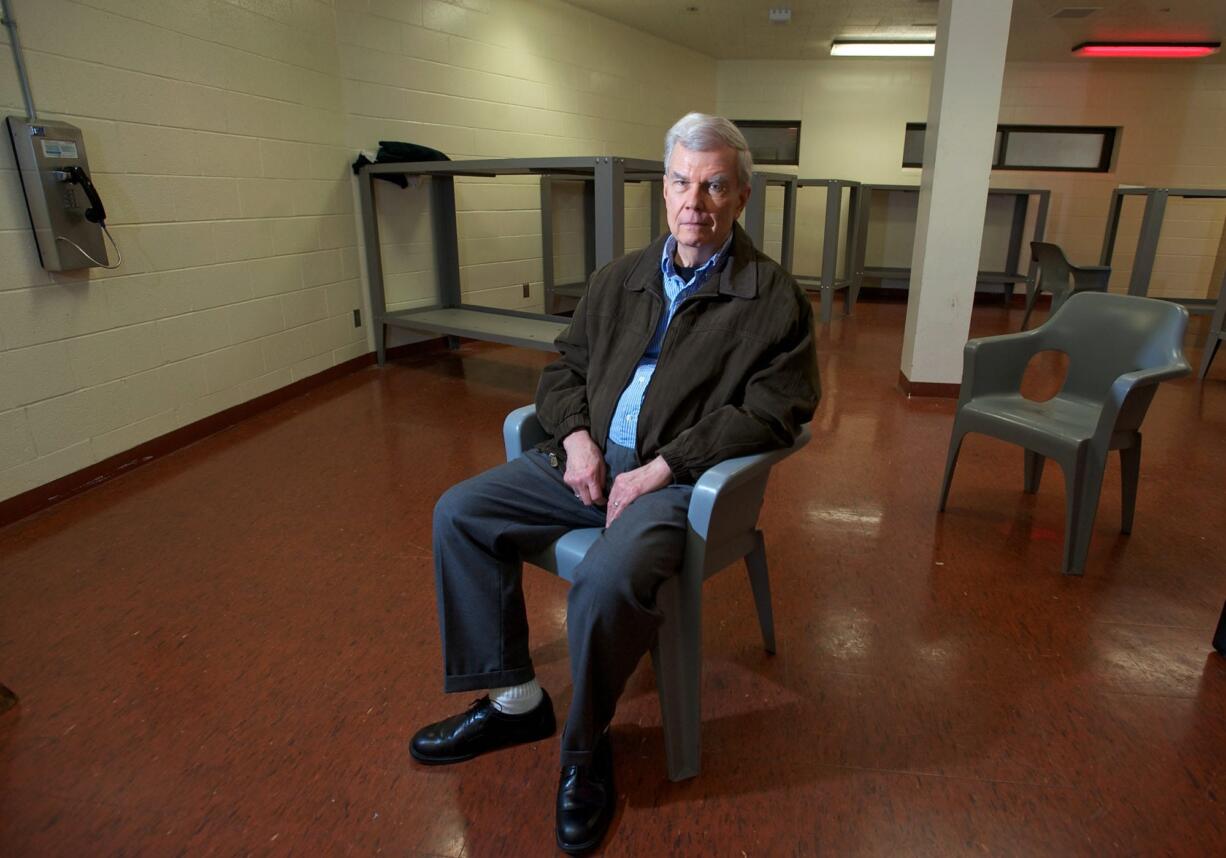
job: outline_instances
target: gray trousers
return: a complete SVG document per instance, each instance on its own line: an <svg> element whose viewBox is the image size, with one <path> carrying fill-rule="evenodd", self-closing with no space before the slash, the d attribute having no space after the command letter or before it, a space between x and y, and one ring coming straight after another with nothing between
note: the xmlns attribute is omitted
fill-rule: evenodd
<svg viewBox="0 0 1226 858"><path fill-rule="evenodd" d="M534 678L522 585L522 556L540 551L571 529L604 526L605 509L584 506L563 481L563 470L551 467L545 455L531 449L517 459L453 486L439 500L434 510L433 531L437 598L444 659L445 691L458 692L520 684ZM568 596L567 624L573 693L562 741L562 765L586 763L598 738L611 721L617 701L637 663L652 644L662 618L655 605L659 585L679 571L684 550L691 486L671 485L642 496L631 503L593 545L578 569ZM634 451L609 444L605 457L608 472L606 494L614 476L638 466Z"/></svg>

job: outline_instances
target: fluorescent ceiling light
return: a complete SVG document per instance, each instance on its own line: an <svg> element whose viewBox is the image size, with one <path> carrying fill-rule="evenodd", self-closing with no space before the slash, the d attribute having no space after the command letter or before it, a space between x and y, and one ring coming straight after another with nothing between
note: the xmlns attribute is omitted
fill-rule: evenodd
<svg viewBox="0 0 1226 858"><path fill-rule="evenodd" d="M934 55L935 45L934 41L894 40L834 40L831 49L831 56L890 57L930 57Z"/></svg>
<svg viewBox="0 0 1226 858"><path fill-rule="evenodd" d="M1088 57L1143 58L1193 58L1206 56L1216 53L1220 47L1220 42L1182 43L1164 43L1160 42L1146 43L1127 43L1083 42L1071 49L1074 55Z"/></svg>

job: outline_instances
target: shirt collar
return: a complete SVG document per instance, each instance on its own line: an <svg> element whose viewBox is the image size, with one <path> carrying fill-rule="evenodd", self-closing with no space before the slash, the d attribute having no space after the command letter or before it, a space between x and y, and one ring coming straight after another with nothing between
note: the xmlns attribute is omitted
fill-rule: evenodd
<svg viewBox="0 0 1226 858"><path fill-rule="evenodd" d="M718 251L705 262L694 270L693 278L688 282L694 284L701 283L717 268L730 247L735 230L733 230ZM661 259L661 270L666 279L675 277L681 279L675 268L674 257L677 244L675 237L670 234L665 243Z"/></svg>

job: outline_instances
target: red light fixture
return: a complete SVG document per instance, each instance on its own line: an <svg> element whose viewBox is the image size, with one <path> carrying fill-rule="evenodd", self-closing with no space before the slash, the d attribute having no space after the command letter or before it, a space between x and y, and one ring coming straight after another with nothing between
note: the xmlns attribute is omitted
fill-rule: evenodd
<svg viewBox="0 0 1226 858"><path fill-rule="evenodd" d="M1164 42L1127 42L1121 43L1099 42L1083 42L1073 48L1072 53L1077 56L1090 57L1135 58L1194 58L1207 56L1215 53L1220 49L1221 42L1170 43Z"/></svg>

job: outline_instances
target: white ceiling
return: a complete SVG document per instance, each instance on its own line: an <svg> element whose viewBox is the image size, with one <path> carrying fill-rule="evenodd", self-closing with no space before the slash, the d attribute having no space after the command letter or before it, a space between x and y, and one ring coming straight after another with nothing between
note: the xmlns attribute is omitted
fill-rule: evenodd
<svg viewBox="0 0 1226 858"><path fill-rule="evenodd" d="M564 0L572 5L719 59L828 59L831 40L839 37L932 38L935 34L938 0ZM1226 31L1226 0L1014 0L1008 57L1013 60L1069 60L1071 47L1082 41L1222 41ZM767 10L781 7L792 9L790 24L770 24ZM1098 8L1085 18L1053 18L1054 13L1067 8ZM1182 62L1226 62L1226 54L1220 52L1210 58Z"/></svg>

